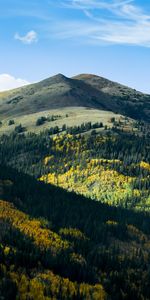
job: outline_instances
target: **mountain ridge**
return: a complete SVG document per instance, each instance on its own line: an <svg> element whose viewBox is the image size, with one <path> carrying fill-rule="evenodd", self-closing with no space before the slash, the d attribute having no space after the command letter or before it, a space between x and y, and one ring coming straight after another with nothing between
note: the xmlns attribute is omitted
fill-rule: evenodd
<svg viewBox="0 0 150 300"><path fill-rule="evenodd" d="M127 116L133 118L148 121L150 120L150 95L142 93L128 87L93 74L80 74L71 78L66 77L62 74L58 74L48 78L39 82L13 90L6 92L0 93L0 117L7 116L11 117L15 116L28 114L46 110L50 110L67 107L86 107L95 109L111 111L115 113L119 113Z"/></svg>
<svg viewBox="0 0 150 300"><path fill-rule="evenodd" d="M25 88L30 87L37 84L43 83L49 80L50 79L61 79L61 78L73 80L71 79L83 80L87 79L85 80L91 79L91 77L96 78L100 78L98 79L104 80L113 84L116 84L123 87L128 88L137 92L141 94L144 94L150 96L150 94L148 93L146 93L131 87L122 83L118 82L114 80L111 80L102 76L94 74L95 73L81 73L77 75L75 75L71 77L69 77L61 73L58 73L45 79L42 79L36 82L28 83L30 84L21 87L15 88L8 90L4 91L6 90L0 92L0 96L6 94L11 93L15 91L20 90Z"/></svg>

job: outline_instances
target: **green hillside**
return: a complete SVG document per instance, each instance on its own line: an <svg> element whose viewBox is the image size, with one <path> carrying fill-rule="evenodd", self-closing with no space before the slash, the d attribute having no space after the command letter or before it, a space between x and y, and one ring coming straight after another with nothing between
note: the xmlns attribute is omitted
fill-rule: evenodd
<svg viewBox="0 0 150 300"><path fill-rule="evenodd" d="M119 114L116 114L110 111L104 111L97 109L93 109L82 107L65 107L67 108L56 109L39 112L10 118L8 116L1 121L0 130L0 135L5 134L9 134L13 132L17 126L21 124L24 129L24 133L30 132L37 133L37 134L44 130L49 129L53 127L58 126L61 131L64 124L68 127L75 126L81 126L82 123L92 122L93 124L98 122L102 122L104 126L112 127L113 125L110 119L114 119L119 122L120 121L126 123L129 130L134 127L135 121L129 117L126 121L125 117ZM39 120L43 120L43 122L40 122L40 125L37 125Z"/></svg>
<svg viewBox="0 0 150 300"><path fill-rule="evenodd" d="M14 90L6 92L0 93L0 120L10 119L26 115L37 113L44 111L50 111L54 109L70 108L75 107L81 107L102 110L107 111L111 111L114 113L118 113L136 119L149 120L150 102L150 96L136 91L130 88L122 86L122 85L94 75L82 75L72 78L68 78L61 74L58 74L43 81Z"/></svg>
<svg viewBox="0 0 150 300"><path fill-rule="evenodd" d="M149 300L150 290L149 284L150 272L149 264L150 256L150 136L149 113L150 97L134 90L95 75L83 74L70 79L60 74L41 82L8 92L0 93L0 300L132 300Z"/></svg>

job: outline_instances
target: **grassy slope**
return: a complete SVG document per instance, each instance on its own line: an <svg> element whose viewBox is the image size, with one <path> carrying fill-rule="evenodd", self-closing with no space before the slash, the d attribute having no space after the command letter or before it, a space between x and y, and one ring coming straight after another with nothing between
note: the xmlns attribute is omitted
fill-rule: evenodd
<svg viewBox="0 0 150 300"><path fill-rule="evenodd" d="M32 119L35 119L38 114L53 113L56 109L60 113L63 108L71 110L73 108L78 108L79 112L84 108L90 108L95 110L113 111L111 112L127 115L134 118L139 118L149 120L149 114L150 96L144 94L97 76L93 75L82 75L72 79L70 79L60 74L38 83L21 88L12 91L0 93L0 120L4 122L4 127L0 129L3 131L8 130L7 125L7 120L15 118L17 123L27 122L27 127L32 130ZM93 113L92 121L94 122L96 116ZM72 117L73 124L77 122ZM104 120L105 118L105 112L104 114ZM83 120L84 122L84 115Z"/></svg>
<svg viewBox="0 0 150 300"><path fill-rule="evenodd" d="M65 124L69 127L72 126L77 126L87 122L93 122L91 123L101 122L105 125L106 125L111 128L113 124L110 122L111 118L115 118L116 121L124 117L119 114L116 114L112 112L107 111L103 111L95 109L89 109L85 107L68 107L66 108L58 109L39 112L32 114L22 116L18 116L14 118L13 119L15 123L15 124L10 126L8 125L10 118L11 117L8 117L4 118L2 122L3 124L0 128L0 134L6 133L10 133L14 130L17 125L22 124L22 126L26 128L27 132L33 132L38 133L43 130L48 129L51 127L59 126L60 129L64 123ZM43 116L46 117L51 116L53 115L57 115L61 116L56 121L46 122L42 125L40 126L36 126L36 123L37 119ZM129 119L129 124L132 128L133 121L132 119Z"/></svg>

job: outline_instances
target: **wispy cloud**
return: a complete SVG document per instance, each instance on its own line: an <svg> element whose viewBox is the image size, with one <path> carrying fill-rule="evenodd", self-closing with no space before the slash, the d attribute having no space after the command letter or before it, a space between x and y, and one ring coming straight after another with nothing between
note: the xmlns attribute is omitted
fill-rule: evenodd
<svg viewBox="0 0 150 300"><path fill-rule="evenodd" d="M25 35L23 36L19 35L21 34L16 33L14 37L15 39L20 41L25 44L30 44L34 43L38 41L38 36L36 32L32 30L30 31Z"/></svg>
<svg viewBox="0 0 150 300"><path fill-rule="evenodd" d="M141 46L150 47L150 15L143 11L142 7L139 7L134 0L91 0L60 0L62 5L67 9L80 10L84 16L82 20L78 18L78 14L75 14L76 18L71 21L61 23L61 26L56 26L56 33L59 37L66 38L73 38L78 37L85 38L88 42L95 43L127 44L132 45L137 45Z"/></svg>
<svg viewBox="0 0 150 300"><path fill-rule="evenodd" d="M7 74L0 74L0 91L4 91L20 87L31 83L27 82L29 81L19 78L15 78L14 76Z"/></svg>

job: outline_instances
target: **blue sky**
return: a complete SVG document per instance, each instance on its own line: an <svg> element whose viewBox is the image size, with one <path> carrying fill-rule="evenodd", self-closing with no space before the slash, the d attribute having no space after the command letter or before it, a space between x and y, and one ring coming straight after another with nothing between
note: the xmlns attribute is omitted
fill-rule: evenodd
<svg viewBox="0 0 150 300"><path fill-rule="evenodd" d="M150 93L150 84L149 84L150 72L150 1L135 0L45 0L0 0L1 7L0 14L0 90L12 88L31 82L35 82L58 73L62 73L67 76L72 76L81 73L93 73L127 85L142 91Z"/></svg>

